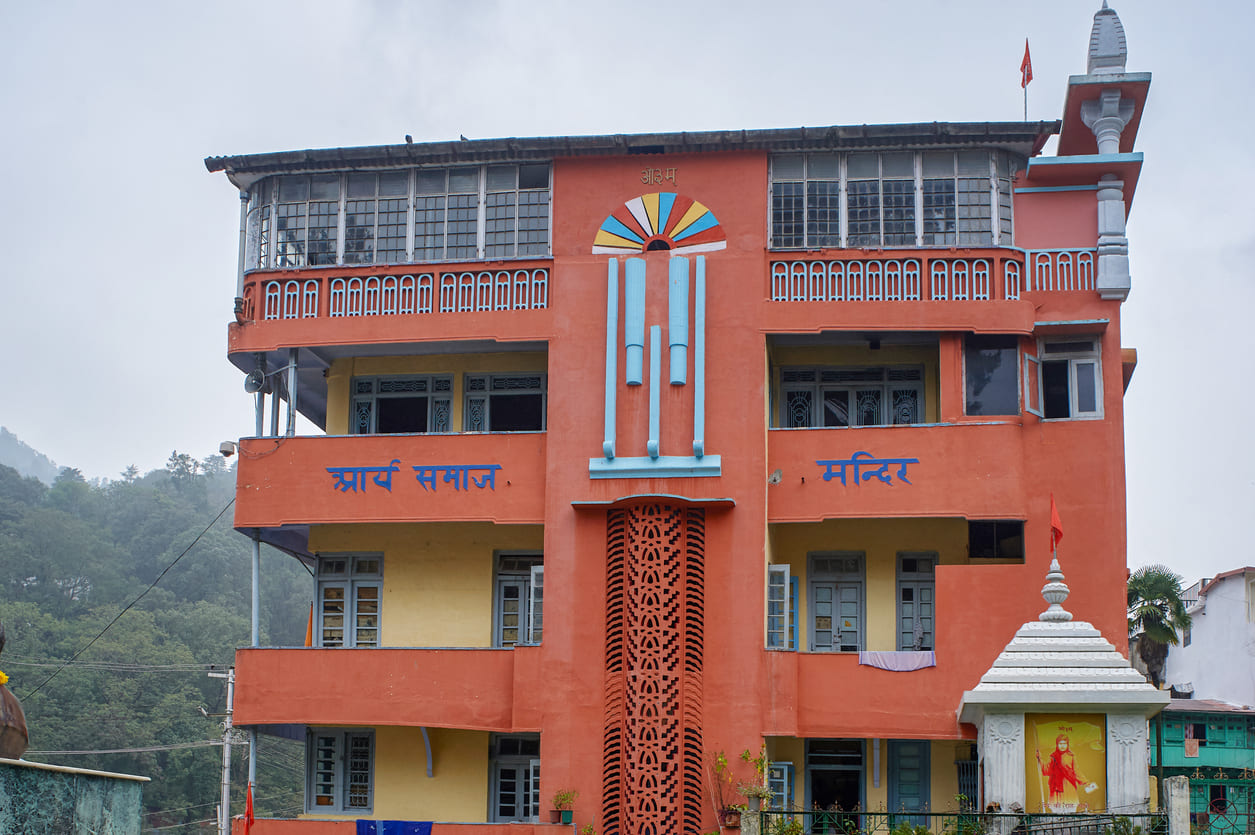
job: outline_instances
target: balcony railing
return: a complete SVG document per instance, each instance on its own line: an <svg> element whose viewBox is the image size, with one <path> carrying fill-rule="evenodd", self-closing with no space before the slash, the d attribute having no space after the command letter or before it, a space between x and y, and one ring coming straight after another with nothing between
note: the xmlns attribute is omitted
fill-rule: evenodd
<svg viewBox="0 0 1255 835"><path fill-rule="evenodd" d="M950 252L933 256L896 258L860 257L831 260L812 258L771 262L770 295L771 301L837 302L890 301L985 301L995 299L1019 299L1022 292L1094 290L1096 251L1088 249L1063 249L1024 252L1013 249L980 257L956 257Z"/></svg>
<svg viewBox="0 0 1255 835"><path fill-rule="evenodd" d="M250 277L244 288L242 315L247 321L405 315L539 309L547 309L549 298L549 268L540 266L528 265L505 269L458 270L381 275L343 275Z"/></svg>
<svg viewBox="0 0 1255 835"><path fill-rule="evenodd" d="M356 819L332 820L311 818L295 819L273 819L258 817L249 829L249 835L355 835L360 831ZM437 821L429 823L431 835L551 835L568 835L574 830L571 825L540 823L458 823ZM232 835L246 835L243 817L237 815L232 821Z"/></svg>
<svg viewBox="0 0 1255 835"><path fill-rule="evenodd" d="M767 471L781 470L783 481L771 487L768 498L769 522L814 521L836 517L962 516L968 507L983 507L1007 515L1003 518L1023 518L1026 485L1022 429L1015 420L993 422L845 428L773 429L768 432Z"/></svg>
<svg viewBox="0 0 1255 835"><path fill-rule="evenodd" d="M542 432L328 436L242 439L234 523L240 527L266 528L287 525L489 520L505 524L537 523L544 519L544 470L546 434Z"/></svg>
<svg viewBox="0 0 1255 835"><path fill-rule="evenodd" d="M1137 812L1122 814L1118 812L1026 814L964 812L939 812L902 810L896 811L822 810L763 811L759 813L759 831L765 835L867 835L900 831L905 826L912 833L924 831L941 835L991 835L998 833L1057 835L1119 835L1138 832L1144 835L1167 835L1168 825L1166 814Z"/></svg>
<svg viewBox="0 0 1255 835"><path fill-rule="evenodd" d="M503 648L242 648L236 652L237 682L235 720L239 725L296 724L384 726L434 726L502 732L533 726L545 690L541 684L540 645Z"/></svg>

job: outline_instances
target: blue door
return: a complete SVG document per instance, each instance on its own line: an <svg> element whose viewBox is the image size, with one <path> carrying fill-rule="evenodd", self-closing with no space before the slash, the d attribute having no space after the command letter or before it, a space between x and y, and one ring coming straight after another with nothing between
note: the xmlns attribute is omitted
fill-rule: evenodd
<svg viewBox="0 0 1255 835"><path fill-rule="evenodd" d="M890 813L895 815L900 812L923 812L929 809L929 742L925 740L890 740L888 744L888 796ZM903 823L915 825L927 825L926 818L920 814L891 818L894 827Z"/></svg>

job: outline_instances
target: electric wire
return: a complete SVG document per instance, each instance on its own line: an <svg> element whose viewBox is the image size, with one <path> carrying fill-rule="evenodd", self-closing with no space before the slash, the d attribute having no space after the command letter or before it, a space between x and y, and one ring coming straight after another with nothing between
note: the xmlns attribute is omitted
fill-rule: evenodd
<svg viewBox="0 0 1255 835"><path fill-rule="evenodd" d="M203 824L217 822L217 817L213 818L209 818L177 824L157 827L151 827L151 831L167 831L176 829L180 829L192 826L199 826Z"/></svg>
<svg viewBox="0 0 1255 835"><path fill-rule="evenodd" d="M166 809L156 810L144 813L143 817L150 817L167 814L171 814L188 811L200 808L220 806L220 799L215 801L183 807L175 809ZM255 804L279 798L285 797L285 795L277 795L257 796L254 798Z"/></svg>
<svg viewBox="0 0 1255 835"><path fill-rule="evenodd" d="M233 496L217 515L171 563L164 568L155 580L142 592L116 615L103 629L84 646L80 649L64 664L55 670L37 686L23 695L22 699L28 699L38 692L64 669L97 641L120 619L157 585L166 574L170 570L184 557L219 520L236 501Z"/></svg>
<svg viewBox="0 0 1255 835"><path fill-rule="evenodd" d="M84 750L66 750L26 751L23 756L60 756L155 752L224 745L221 740L203 740L190 742L151 746L108 749Z"/></svg>
<svg viewBox="0 0 1255 835"><path fill-rule="evenodd" d="M97 670L115 672L191 672L200 673L228 667L229 663L199 663L159 665L129 664L121 662L63 661L34 661L20 660L23 656L5 656L5 666L40 668L52 668L64 666L72 666L78 669Z"/></svg>

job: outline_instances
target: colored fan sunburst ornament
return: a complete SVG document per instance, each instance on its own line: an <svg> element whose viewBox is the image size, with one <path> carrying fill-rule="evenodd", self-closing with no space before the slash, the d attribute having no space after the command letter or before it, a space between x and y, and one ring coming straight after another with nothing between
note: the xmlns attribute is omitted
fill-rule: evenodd
<svg viewBox="0 0 1255 835"><path fill-rule="evenodd" d="M629 200L606 219L598 230L592 250L593 254L631 254L645 251L668 250L680 253L706 252L725 249L726 237L716 218L706 206L684 195L663 192L647 194Z"/></svg>

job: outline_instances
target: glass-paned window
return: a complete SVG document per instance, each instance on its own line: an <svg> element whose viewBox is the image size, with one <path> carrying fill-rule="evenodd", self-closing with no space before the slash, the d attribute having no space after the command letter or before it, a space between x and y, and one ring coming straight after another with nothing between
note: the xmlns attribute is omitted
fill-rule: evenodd
<svg viewBox="0 0 1255 835"><path fill-rule="evenodd" d="M344 264L394 263L406 261L406 231L408 206L409 174L405 171L380 174L352 173L348 175L345 208L345 223Z"/></svg>
<svg viewBox="0 0 1255 835"><path fill-rule="evenodd" d="M508 165L487 167L485 247L484 251L487 258L505 258L530 255L545 255L547 250L548 206L549 185L547 165Z"/></svg>
<svg viewBox="0 0 1255 835"><path fill-rule="evenodd" d="M972 520L968 522L969 530L969 556L973 558L991 558L1024 559L1024 522L1020 520Z"/></svg>
<svg viewBox="0 0 1255 835"><path fill-rule="evenodd" d="M465 380L465 400L463 420L464 431L475 432L539 431L545 429L545 401L546 379L544 374L500 374L496 375L468 375Z"/></svg>
<svg viewBox="0 0 1255 835"><path fill-rule="evenodd" d="M861 153L847 155L847 214L848 220L847 245L851 247L876 247L881 245L881 206L878 156L870 153Z"/></svg>
<svg viewBox="0 0 1255 835"><path fill-rule="evenodd" d="M326 729L314 729L309 732L307 739L306 764L306 811L312 813L337 813L370 812L373 804L373 753L374 735L372 731Z"/></svg>
<svg viewBox="0 0 1255 835"><path fill-rule="evenodd" d="M882 366L863 368L785 368L781 370L782 391L780 424L786 428L872 426L924 423L923 369L916 366Z"/></svg>
<svg viewBox="0 0 1255 835"><path fill-rule="evenodd" d="M347 647L380 647L382 568L382 558L377 555L336 555L319 557L316 573L317 605L316 645L324 648Z"/></svg>
<svg viewBox="0 0 1255 835"><path fill-rule="evenodd" d="M898 651L934 650L934 597L935 589L934 568L938 559L935 554L902 553L898 555L898 600L897 604L898 626Z"/></svg>
<svg viewBox="0 0 1255 835"><path fill-rule="evenodd" d="M1040 353L1040 381L1042 410L1046 419L1073 418L1102 418L1101 395L1101 379L1097 338L1070 338L1065 340L1043 342Z"/></svg>
<svg viewBox="0 0 1255 835"><path fill-rule="evenodd" d="M535 644L541 642L543 634L543 555L529 555L503 554L498 557L494 614L494 647L510 647L520 644Z"/></svg>
<svg viewBox="0 0 1255 835"><path fill-rule="evenodd" d="M767 610L767 648L796 650L796 632L797 594L798 578L790 576L789 565L768 565Z"/></svg>
<svg viewBox="0 0 1255 835"><path fill-rule="evenodd" d="M835 247L840 245L840 165L837 153L781 156L772 159L772 247Z"/></svg>
<svg viewBox="0 0 1255 835"><path fill-rule="evenodd" d="M998 219L998 228L1001 245L1010 247L1013 243L1012 182L1016 174L1022 167L1016 159L1001 153L995 154L996 168Z"/></svg>
<svg viewBox="0 0 1255 835"><path fill-rule="evenodd" d="M480 171L479 167L449 169L448 174L448 190L446 226L446 258L458 260L474 259L478 253L478 216Z"/></svg>
<svg viewBox="0 0 1255 835"><path fill-rule="evenodd" d="M771 159L771 248L942 246L981 247L1012 244L1011 184L1019 165L1008 153L982 150L937 150L834 153L780 154Z"/></svg>
<svg viewBox="0 0 1255 835"><path fill-rule="evenodd" d="M353 377L350 422L350 434L392 434L450 432L451 426L452 377L435 376Z"/></svg>
<svg viewBox="0 0 1255 835"><path fill-rule="evenodd" d="M808 579L809 605L809 635L811 651L854 652L863 649L863 555L859 553L811 554Z"/></svg>
<svg viewBox="0 0 1255 835"><path fill-rule="evenodd" d="M915 224L915 183L914 164L915 154L910 152L897 152L880 154L883 225L883 246L915 246L917 242Z"/></svg>
<svg viewBox="0 0 1255 835"><path fill-rule="evenodd" d="M275 239L274 266L278 268L305 266L306 248L306 231L308 214L309 190L308 178L303 176L281 177L278 182L274 235Z"/></svg>
<svg viewBox="0 0 1255 835"><path fill-rule="evenodd" d="M515 735L498 735L493 737L490 764L490 822L536 822L540 813L540 743L538 735Z"/></svg>
<svg viewBox="0 0 1255 835"><path fill-rule="evenodd" d="M922 204L923 208L923 244L927 246L940 245L955 245L957 238L956 209L956 186L954 176L954 152L945 151L941 152L924 152L923 157Z"/></svg>
<svg viewBox="0 0 1255 835"><path fill-rule="evenodd" d="M496 259L547 256L550 248L550 163L480 165L269 177L251 190L245 258L249 268L284 268L341 264L404 263L411 258L416 261Z"/></svg>
<svg viewBox="0 0 1255 835"><path fill-rule="evenodd" d="M965 336L964 353L965 414L975 416L1016 415L1020 412L1018 362L1018 338L1008 335L985 335L969 334Z"/></svg>
<svg viewBox="0 0 1255 835"><path fill-rule="evenodd" d="M794 767L792 762L772 762L768 764L767 779L767 784L772 793L772 797L766 808L773 810L785 811L794 809Z"/></svg>

